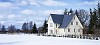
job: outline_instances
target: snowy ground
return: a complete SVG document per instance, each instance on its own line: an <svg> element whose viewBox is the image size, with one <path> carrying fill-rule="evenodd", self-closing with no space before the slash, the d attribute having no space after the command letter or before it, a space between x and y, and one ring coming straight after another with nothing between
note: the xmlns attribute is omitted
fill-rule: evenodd
<svg viewBox="0 0 100 45"><path fill-rule="evenodd" d="M0 45L100 45L100 40L96 40L82 39L69 38L57 37L50 37L38 36L31 34L22 34L18 35L18 34L13 35L5 34L0 34Z"/></svg>

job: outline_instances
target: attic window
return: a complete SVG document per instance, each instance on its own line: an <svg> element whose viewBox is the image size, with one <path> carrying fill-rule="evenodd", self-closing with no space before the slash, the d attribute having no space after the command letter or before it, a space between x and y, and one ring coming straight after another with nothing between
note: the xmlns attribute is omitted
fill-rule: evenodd
<svg viewBox="0 0 100 45"><path fill-rule="evenodd" d="M50 23L50 27L54 26L52 25L54 24Z"/></svg>
<svg viewBox="0 0 100 45"><path fill-rule="evenodd" d="M78 25L78 22L76 22L76 25Z"/></svg>
<svg viewBox="0 0 100 45"><path fill-rule="evenodd" d="M73 22L71 22L71 25L73 25Z"/></svg>

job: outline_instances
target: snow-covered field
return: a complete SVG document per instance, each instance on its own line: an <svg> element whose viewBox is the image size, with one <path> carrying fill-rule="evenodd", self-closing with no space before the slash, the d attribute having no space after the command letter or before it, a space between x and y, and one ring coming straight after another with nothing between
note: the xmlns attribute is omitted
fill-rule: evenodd
<svg viewBox="0 0 100 45"><path fill-rule="evenodd" d="M18 34L20 35L16 34L12 35L6 34L0 34L0 45L100 45L100 40L96 40L82 39L69 38L59 37L50 37L38 36L31 34Z"/></svg>

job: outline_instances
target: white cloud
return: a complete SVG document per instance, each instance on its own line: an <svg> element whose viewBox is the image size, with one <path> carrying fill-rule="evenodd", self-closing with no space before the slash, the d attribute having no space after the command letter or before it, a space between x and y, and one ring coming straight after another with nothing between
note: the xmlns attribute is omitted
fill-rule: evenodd
<svg viewBox="0 0 100 45"><path fill-rule="evenodd" d="M0 8L7 8L12 7L12 3L8 2L0 2Z"/></svg>
<svg viewBox="0 0 100 45"><path fill-rule="evenodd" d="M0 15L0 19L4 18L3 15Z"/></svg>
<svg viewBox="0 0 100 45"><path fill-rule="evenodd" d="M18 4L21 6L29 5L28 4L28 2L24 0L25 1L22 1Z"/></svg>
<svg viewBox="0 0 100 45"><path fill-rule="evenodd" d="M7 18L9 19L18 18L22 16L20 15L10 14L10 16L9 14Z"/></svg>
<svg viewBox="0 0 100 45"><path fill-rule="evenodd" d="M98 3L98 1L94 1L88 2L90 1L86 1L84 2L75 4L78 5L97 5Z"/></svg>
<svg viewBox="0 0 100 45"><path fill-rule="evenodd" d="M22 10L21 13L22 14L33 15L37 14L35 12L35 11L28 9L24 9L26 10Z"/></svg>
<svg viewBox="0 0 100 45"><path fill-rule="evenodd" d="M32 5L39 6L39 2L38 4L37 0L27 0L31 6Z"/></svg>
<svg viewBox="0 0 100 45"><path fill-rule="evenodd" d="M70 4L67 3L58 1L52 0L46 0L40 3L47 6L65 6Z"/></svg>
<svg viewBox="0 0 100 45"><path fill-rule="evenodd" d="M19 7L17 6L14 5L16 4L9 2L0 2L0 9L4 9L2 10L7 9L19 9Z"/></svg>
<svg viewBox="0 0 100 45"><path fill-rule="evenodd" d="M40 10L39 12L42 14L46 15L55 14L63 14L63 11L65 10L43 10L45 11Z"/></svg>

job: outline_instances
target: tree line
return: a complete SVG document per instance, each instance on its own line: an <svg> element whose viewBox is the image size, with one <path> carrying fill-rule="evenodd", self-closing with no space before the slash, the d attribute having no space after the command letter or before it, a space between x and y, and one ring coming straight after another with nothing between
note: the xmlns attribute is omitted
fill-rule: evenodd
<svg viewBox="0 0 100 45"><path fill-rule="evenodd" d="M34 25L32 21L26 23L26 22L22 24L22 28L20 29L18 29L13 25L8 26L8 28L5 28L5 25L0 25L0 33L13 33L11 34L16 33L26 33L30 34L28 33L33 34L42 33L46 33L47 31L47 23L46 25L47 21L45 20L43 24L44 25L40 27L42 28L39 27L38 29L35 22Z"/></svg>

